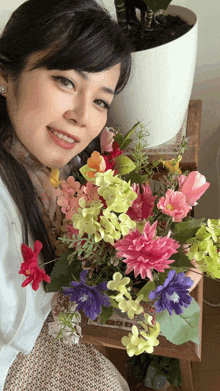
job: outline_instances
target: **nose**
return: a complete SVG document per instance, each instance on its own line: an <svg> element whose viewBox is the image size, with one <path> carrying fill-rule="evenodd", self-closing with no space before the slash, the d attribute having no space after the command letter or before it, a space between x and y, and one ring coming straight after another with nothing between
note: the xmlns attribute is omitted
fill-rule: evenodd
<svg viewBox="0 0 220 391"><path fill-rule="evenodd" d="M66 119L81 127L85 127L88 125L88 121L90 116L90 105L89 100L85 93L80 93L82 94L77 94L71 102L72 109L71 107L67 112L66 110L65 117Z"/></svg>

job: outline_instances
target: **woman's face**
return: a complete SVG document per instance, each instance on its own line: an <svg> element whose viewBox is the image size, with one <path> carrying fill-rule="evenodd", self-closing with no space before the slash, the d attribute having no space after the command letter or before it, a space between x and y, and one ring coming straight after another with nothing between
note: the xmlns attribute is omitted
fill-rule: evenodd
<svg viewBox="0 0 220 391"><path fill-rule="evenodd" d="M31 153L36 158L47 167L56 168L60 168L66 164L75 156L85 149L88 144L98 135L105 125L107 120L107 109L113 99L114 93L120 74L120 64L99 73L94 73L78 72L74 70L61 71L59 70L48 70L44 68L40 68L30 71L31 66L36 58L36 53L30 57L26 67L22 73L18 84L18 88L15 96L16 83L10 79L6 80L0 77L1 85L7 86L7 92L3 95L6 97L8 113L17 136L22 143Z"/></svg>

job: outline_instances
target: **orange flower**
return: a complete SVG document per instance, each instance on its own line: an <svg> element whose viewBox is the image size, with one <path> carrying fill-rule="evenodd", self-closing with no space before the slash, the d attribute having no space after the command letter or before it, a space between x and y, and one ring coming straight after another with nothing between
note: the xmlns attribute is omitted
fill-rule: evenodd
<svg viewBox="0 0 220 391"><path fill-rule="evenodd" d="M90 170L92 171L85 172L85 175L89 178L94 178L97 171L98 172L105 172L106 166L105 160L104 159L100 153L96 151L94 151L91 156L87 161L87 167L92 169Z"/></svg>
<svg viewBox="0 0 220 391"><path fill-rule="evenodd" d="M176 162L176 165L175 163L175 159L173 159L169 161L162 161L162 162L169 171L171 173L173 173L182 174L181 170L179 168L179 162L181 159Z"/></svg>
<svg viewBox="0 0 220 391"><path fill-rule="evenodd" d="M94 151L91 156L87 161L87 165L91 168L97 171L98 172L104 172L106 167L105 161L103 157L101 156L99 152L95 151Z"/></svg>

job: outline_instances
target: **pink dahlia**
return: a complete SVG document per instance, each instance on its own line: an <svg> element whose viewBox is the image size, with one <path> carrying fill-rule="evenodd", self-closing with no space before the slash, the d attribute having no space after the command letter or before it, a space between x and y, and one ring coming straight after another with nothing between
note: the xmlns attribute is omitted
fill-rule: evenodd
<svg viewBox="0 0 220 391"><path fill-rule="evenodd" d="M163 237L155 237L157 222L155 222L152 226L147 222L142 234L136 229L132 231L122 239L120 240L114 245L117 251L117 257L122 257L126 259L122 260L127 264L126 274L130 273L133 269L136 278L139 273L143 279L147 276L151 280L153 280L152 269L154 269L163 273L165 268L171 268L167 266L175 261L170 259L171 255L177 252L176 250L180 245L173 239L167 236Z"/></svg>
<svg viewBox="0 0 220 391"><path fill-rule="evenodd" d="M154 201L156 200L157 196L153 196L151 190L150 186L148 184L144 185L142 183L142 188L143 192L141 194L140 192L140 188L138 184L134 184L132 185L133 191L137 193L137 198L133 201L132 206L128 209L127 213L129 217L133 220L138 221L140 221L144 219L148 219L148 217L153 215Z"/></svg>
<svg viewBox="0 0 220 391"><path fill-rule="evenodd" d="M182 221L183 218L186 217L188 213L192 208L187 204L186 197L182 192L175 191L170 189L166 192L165 197L161 197L157 205L158 209L161 209L163 213L172 216L172 221L174 222L178 222Z"/></svg>

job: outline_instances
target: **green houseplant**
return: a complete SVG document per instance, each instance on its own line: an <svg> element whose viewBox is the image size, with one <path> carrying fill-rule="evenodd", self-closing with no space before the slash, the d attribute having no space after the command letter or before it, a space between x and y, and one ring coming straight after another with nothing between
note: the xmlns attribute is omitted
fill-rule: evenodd
<svg viewBox="0 0 220 391"><path fill-rule="evenodd" d="M114 100L109 117L109 125L120 125L123 131L132 127L136 122L140 121L147 126L150 134L148 141L150 148L164 143L173 138L181 128L187 111L193 83L196 60L198 25L197 17L193 11L184 7L171 5L169 0L147 1L147 11L142 12L134 4L141 4L146 6L146 1L104 0L96 0L106 8L122 27L123 34L127 34L133 45L132 60L132 67L130 79L126 87ZM127 3L132 4L133 13L125 9ZM182 24L174 29L169 26L175 22L178 25L182 18ZM161 30L162 38L157 38Z"/></svg>

